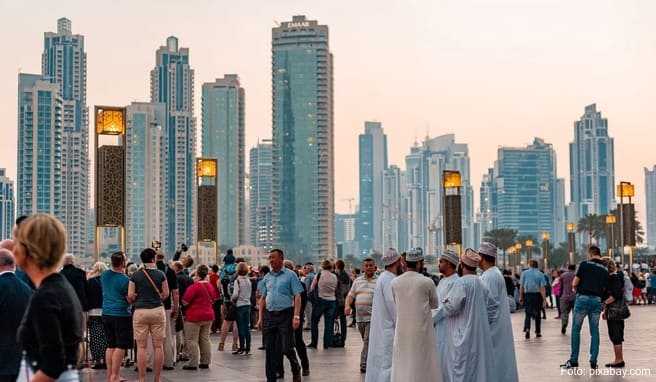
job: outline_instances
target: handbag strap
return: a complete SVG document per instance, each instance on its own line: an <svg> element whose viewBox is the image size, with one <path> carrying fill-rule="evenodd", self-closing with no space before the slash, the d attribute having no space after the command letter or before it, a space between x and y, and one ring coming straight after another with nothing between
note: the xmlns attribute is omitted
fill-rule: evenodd
<svg viewBox="0 0 656 382"><path fill-rule="evenodd" d="M159 289L154 282L147 271L148 270L144 267L142 270L144 274L150 283L150 284L159 296L162 297L161 294L162 294Z"/></svg>

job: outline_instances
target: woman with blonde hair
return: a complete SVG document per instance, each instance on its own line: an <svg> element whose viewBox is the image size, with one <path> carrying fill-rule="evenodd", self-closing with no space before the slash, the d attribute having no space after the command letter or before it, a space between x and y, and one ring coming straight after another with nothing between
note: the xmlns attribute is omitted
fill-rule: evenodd
<svg viewBox="0 0 656 382"><path fill-rule="evenodd" d="M252 284L248 276L249 270L248 264L244 262L240 262L237 266L237 277L234 284L233 293L231 297L232 302L235 304L237 312L237 324L239 339L239 348L232 353L236 355L242 354L246 356L250 354L251 337L250 332L250 320L251 300Z"/></svg>
<svg viewBox="0 0 656 382"><path fill-rule="evenodd" d="M321 264L322 269L313 280L310 289L309 295L313 305L311 324L311 342L307 347L316 349L318 345L319 332L318 328L321 317L323 316L324 322L323 344L325 349L333 346L333 341L334 319L336 308L336 290L338 282L337 277L333 272L333 263L329 260L324 260Z"/></svg>
<svg viewBox="0 0 656 382"><path fill-rule="evenodd" d="M57 270L60 266L65 251L66 233L63 224L52 215L42 214L35 214L23 222L18 229L14 251L18 265L25 271L36 287L29 304L18 332L18 339L26 354L28 364L33 366L35 375L31 378L32 382L52 381L60 378L70 380L78 380L77 371L73 370L77 362L79 345L82 339L82 308L73 288Z"/></svg>
<svg viewBox="0 0 656 382"><path fill-rule="evenodd" d="M108 269L104 262L96 262L93 266L91 270L87 275L86 287L86 291L88 307L88 330L89 346L91 353L93 364L93 369L106 369L105 359L105 355L107 347L107 342L102 321L102 306L103 300L101 280L100 275Z"/></svg>

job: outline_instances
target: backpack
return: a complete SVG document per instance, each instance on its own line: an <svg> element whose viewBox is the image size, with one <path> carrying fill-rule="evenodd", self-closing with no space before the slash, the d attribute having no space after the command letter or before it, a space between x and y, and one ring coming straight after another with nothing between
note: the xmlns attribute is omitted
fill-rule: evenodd
<svg viewBox="0 0 656 382"><path fill-rule="evenodd" d="M236 263L226 264L221 273L220 281L224 292L224 298L227 298L227 301L230 301L232 295L234 290L234 283L236 279Z"/></svg>
<svg viewBox="0 0 656 382"><path fill-rule="evenodd" d="M624 273L624 297L627 302L632 302L633 300L633 284L630 279L626 273Z"/></svg>

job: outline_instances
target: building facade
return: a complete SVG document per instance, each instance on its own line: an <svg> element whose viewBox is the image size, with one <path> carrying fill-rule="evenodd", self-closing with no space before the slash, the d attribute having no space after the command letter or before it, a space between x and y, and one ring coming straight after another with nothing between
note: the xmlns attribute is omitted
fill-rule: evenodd
<svg viewBox="0 0 656 382"><path fill-rule="evenodd" d="M250 228L249 236L250 244L268 250L272 249L274 240L272 215L273 211L272 200L272 145L271 140L263 140L250 150L249 161L249 172L250 186L249 190Z"/></svg>
<svg viewBox="0 0 656 382"><path fill-rule="evenodd" d="M303 16L294 16L291 22L284 22L272 29L272 99L273 215L275 243L297 260L334 257L334 175L333 114L333 61L329 46L329 28Z"/></svg>
<svg viewBox="0 0 656 382"><path fill-rule="evenodd" d="M384 252L388 248L394 248L403 252L408 249L403 244L405 241L404 231L406 222L404 218L405 204L405 186L403 173L397 165L391 165L383 172L382 203L382 225L382 243L381 248Z"/></svg>
<svg viewBox="0 0 656 382"><path fill-rule="evenodd" d="M14 184L12 180L6 176L6 168L0 168L0 240L10 239L14 238L12 234L15 218L14 191Z"/></svg>
<svg viewBox="0 0 656 382"><path fill-rule="evenodd" d="M73 34L71 20L61 17L57 22L57 32L45 32L44 37L44 47L42 55L42 78L57 85L61 101L62 146L61 153L61 219L67 229L67 250L75 255L81 255L86 252L87 240L86 232L89 203L89 137L88 128L89 114L86 99L87 61L83 35Z"/></svg>
<svg viewBox="0 0 656 382"><path fill-rule="evenodd" d="M19 216L37 213L46 213L53 214L63 222L62 181L62 100L59 95L59 86L45 79L40 75L20 73L18 79L18 136L17 159L17 212Z"/></svg>
<svg viewBox="0 0 656 382"><path fill-rule="evenodd" d="M151 72L151 102L166 104L166 120L165 133L167 137L167 167L166 172L167 176L164 197L166 201L166 234L169 239L168 247L164 248L165 252L171 254L182 244L191 245L196 243L196 178L195 174L196 148L196 120L194 116L194 71L190 68L189 48L180 48L176 36L167 37L166 45L159 48L156 52L156 66Z"/></svg>
<svg viewBox="0 0 656 382"><path fill-rule="evenodd" d="M592 104L585 107L584 113L580 119L574 122L574 140L570 145L570 184L571 202L576 216L568 217L575 222L579 219L589 214L603 215L608 213L614 206L614 140L608 134L608 120L602 117L601 111L597 111L596 104Z"/></svg>
<svg viewBox="0 0 656 382"><path fill-rule="evenodd" d="M656 164L651 170L647 168L644 169L645 177L645 193L646 209L647 243L650 248L655 249L656 247Z"/></svg>
<svg viewBox="0 0 656 382"><path fill-rule="evenodd" d="M566 199L565 184L565 179L558 177L556 185L556 195L554 223L554 233L551 239L554 244L556 245L567 241L567 221L566 219L567 215L566 211L567 207L565 197Z"/></svg>
<svg viewBox="0 0 656 382"><path fill-rule="evenodd" d="M167 213L165 193L167 161L166 105L161 103L132 102L126 109L127 120L126 139L126 184L129 191L126 195L126 251L129 258L136 259L144 248L150 247L152 241L159 241L164 249L170 246L170 239L166 232Z"/></svg>
<svg viewBox="0 0 656 382"><path fill-rule="evenodd" d="M246 243L245 230L245 157L244 137L245 131L245 93L240 84L239 77L233 74L229 74L210 83L204 83L202 87L202 149L203 157L216 158L218 175L217 179L218 233L218 242L228 247L233 247Z"/></svg>
<svg viewBox="0 0 656 382"><path fill-rule="evenodd" d="M381 123L366 121L364 125L365 129L364 133L359 135L359 212L356 229L361 255L365 256L372 250L383 252L383 235L382 220L383 206L382 202L383 190L383 174L387 167L387 138L383 130Z"/></svg>

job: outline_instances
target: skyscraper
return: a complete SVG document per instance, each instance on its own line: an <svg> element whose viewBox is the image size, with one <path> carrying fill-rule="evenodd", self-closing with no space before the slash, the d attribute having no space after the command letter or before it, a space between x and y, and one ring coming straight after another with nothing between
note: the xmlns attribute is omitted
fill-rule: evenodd
<svg viewBox="0 0 656 382"><path fill-rule="evenodd" d="M273 178L273 220L276 244L298 260L330 257L334 256L334 184L333 109L333 61L329 46L328 27L313 20L307 20L305 16L294 16L292 20L272 29L272 80L273 100L272 104Z"/></svg>
<svg viewBox="0 0 656 382"><path fill-rule="evenodd" d="M234 74L229 74L211 83L204 83L202 87L202 149L203 157L217 158L218 174L217 182L218 190L217 194L218 218L218 242L228 247L235 247L241 244L245 244L245 158L244 145L245 123L244 113L245 109L244 89L240 85L239 77Z"/></svg>
<svg viewBox="0 0 656 382"><path fill-rule="evenodd" d="M388 248L395 248L399 250L406 250L407 248L399 246L403 241L403 195L402 191L403 187L403 177L399 167L395 165L391 165L383 172L382 203L381 215L382 223L382 243L380 248L384 251Z"/></svg>
<svg viewBox="0 0 656 382"><path fill-rule="evenodd" d="M558 181L556 171L556 155L551 144L547 144L541 138L535 138L534 142L526 147L502 147L498 149L498 158L495 163L494 178L494 184L496 195L496 228L508 228L517 230L519 235L530 235L536 240L541 240L542 233L548 232L551 237L555 237L555 229Z"/></svg>
<svg viewBox="0 0 656 382"><path fill-rule="evenodd" d="M646 209L647 241L648 246L652 248L656 248L656 164L652 170L646 168L644 169L645 175Z"/></svg>
<svg viewBox="0 0 656 382"><path fill-rule="evenodd" d="M61 219L67 230L67 250L77 256L86 253L87 237L86 233L89 203L89 166L88 107L86 101L87 64L84 43L84 36L72 33L71 20L61 17L57 22L57 32L45 32L44 37L44 49L42 55L42 74L44 79L57 85L62 102L61 107L62 138L61 163L61 180Z"/></svg>
<svg viewBox="0 0 656 382"><path fill-rule="evenodd" d="M6 176L6 172L5 168L0 168L0 240L11 239L12 237L12 232L15 219L14 196L14 185L12 180Z"/></svg>
<svg viewBox="0 0 656 382"><path fill-rule="evenodd" d="M162 103L154 103L134 102L126 107L127 118L126 141L126 183L129 192L126 193L126 243L128 257L136 259L143 248L150 247L152 240L160 241L163 248L168 248L171 244L166 231L167 213L165 193L167 176L166 172L167 164L166 105Z"/></svg>
<svg viewBox="0 0 656 382"><path fill-rule="evenodd" d="M480 198L478 220L480 225L480 234L482 237L488 232L496 228L496 211L497 203L496 182L494 172L494 168L490 168L482 177L479 195Z"/></svg>
<svg viewBox="0 0 656 382"><path fill-rule="evenodd" d="M167 122L165 128L167 139L167 174L165 198L167 207L166 236L169 240L168 247L162 249L171 254L179 244L192 245L196 240L196 184L195 170L196 150L196 120L194 116L194 71L190 68L188 48L179 48L177 38L172 36L167 38L166 45L159 48L156 52L156 66L151 72L151 102L165 103Z"/></svg>
<svg viewBox="0 0 656 382"><path fill-rule="evenodd" d="M383 174L387 167L387 139L379 122L367 122L365 124L365 133L359 135L359 211L356 229L361 255L365 256L373 249L384 253L383 243L382 218L383 208Z"/></svg>
<svg viewBox="0 0 656 382"><path fill-rule="evenodd" d="M614 200L614 140L608 136L608 122L596 108L596 104L592 104L585 107L584 113L580 120L574 122L574 140L570 145L570 183L571 201L577 216L568 218L577 220L588 214L606 214L613 208Z"/></svg>
<svg viewBox="0 0 656 382"><path fill-rule="evenodd" d="M562 243L567 241L567 231L566 208L567 208L565 200L566 196L565 189L565 179L558 177L556 185L556 193L554 217L554 235L551 239L554 244Z"/></svg>
<svg viewBox="0 0 656 382"><path fill-rule="evenodd" d="M249 161L250 188L249 192L250 224L250 231L249 236L251 244L257 247L261 247L267 250L272 249L273 243L272 198L272 147L271 140L263 140L250 150Z"/></svg>
<svg viewBox="0 0 656 382"><path fill-rule="evenodd" d="M17 160L17 215L28 215L36 213L48 213L53 214L63 221L62 184L62 101L59 95L59 86L46 80L40 75L20 73L18 79L18 137Z"/></svg>

